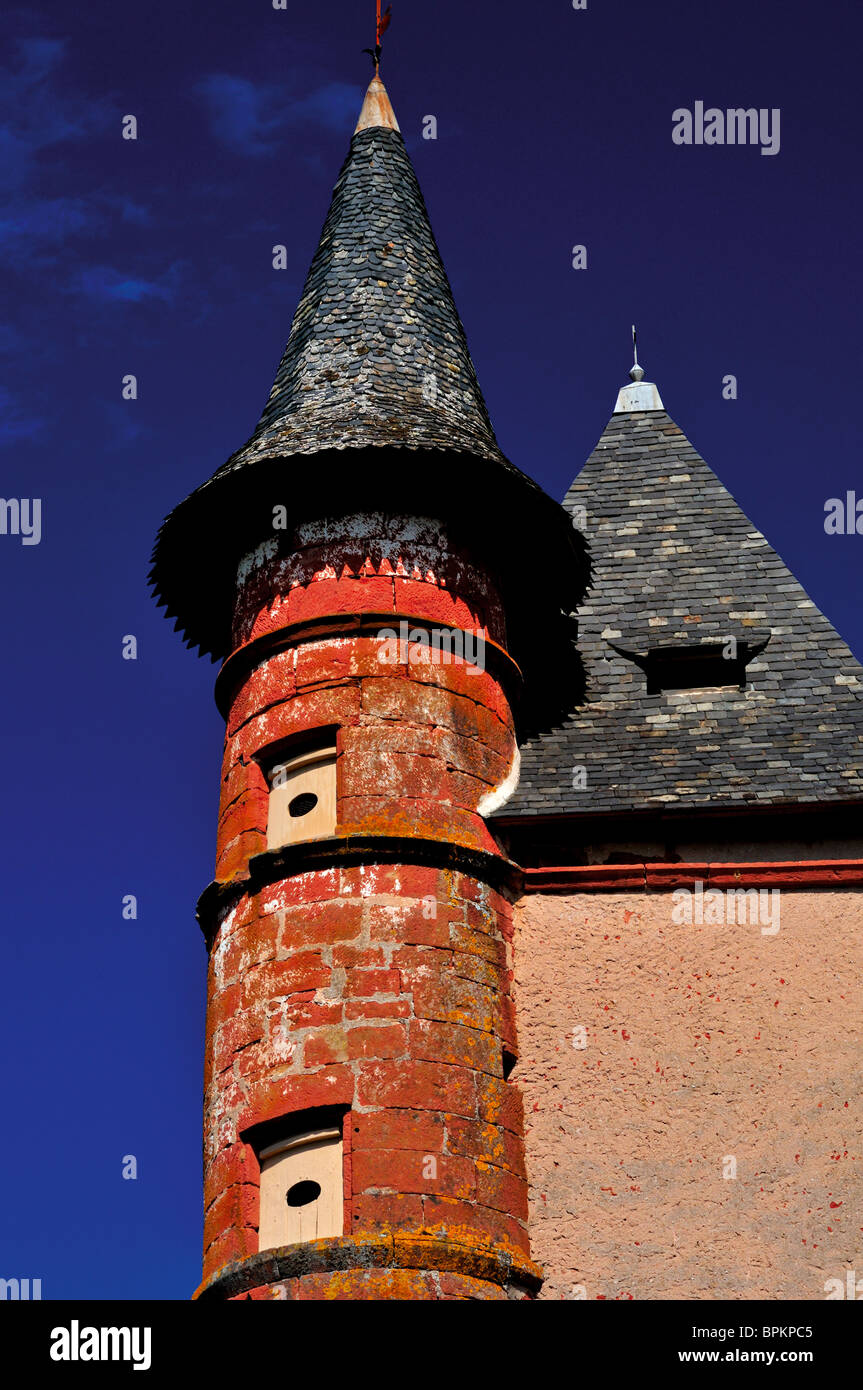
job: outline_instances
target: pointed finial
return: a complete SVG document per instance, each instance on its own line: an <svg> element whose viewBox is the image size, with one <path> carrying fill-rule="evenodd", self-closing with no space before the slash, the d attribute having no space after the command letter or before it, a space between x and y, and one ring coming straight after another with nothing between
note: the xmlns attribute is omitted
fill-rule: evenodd
<svg viewBox="0 0 863 1390"><path fill-rule="evenodd" d="M376 0L376 41L374 50L367 48L362 51L371 55L374 65L374 76L369 86L354 134L367 129L376 128L392 129L399 133L399 126L387 94L379 75L380 60L382 47L382 38L391 23L392 13L392 5L388 4L385 12L381 14L381 0Z"/></svg>
<svg viewBox="0 0 863 1390"><path fill-rule="evenodd" d="M390 129L398 132L400 128L384 85L379 77L375 76L368 87L354 134L367 129L376 128Z"/></svg>
<svg viewBox="0 0 863 1390"><path fill-rule="evenodd" d="M637 335L635 325L632 325L632 335L634 364L629 373L631 380L636 383L640 382L644 376L644 372L638 361L637 352Z"/></svg>
<svg viewBox="0 0 863 1390"><path fill-rule="evenodd" d="M615 407L614 413L629 413L665 409L655 384L643 381L644 371L638 361L636 327L632 324L633 365L629 372L632 384L620 389Z"/></svg>

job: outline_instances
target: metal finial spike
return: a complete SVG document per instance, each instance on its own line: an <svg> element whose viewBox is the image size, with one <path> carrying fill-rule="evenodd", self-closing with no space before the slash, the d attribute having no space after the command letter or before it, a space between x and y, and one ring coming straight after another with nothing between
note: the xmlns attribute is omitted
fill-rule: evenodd
<svg viewBox="0 0 863 1390"><path fill-rule="evenodd" d="M633 354L634 360L634 364L629 373L630 377L633 382L640 382L644 376L644 372L638 361L637 352L637 335L635 325L632 325Z"/></svg>
<svg viewBox="0 0 863 1390"><path fill-rule="evenodd" d="M392 16L392 5L388 5L386 10L382 15L381 8L381 0L377 0L376 7L376 39L374 49L364 47L363 52L369 54L373 61L375 77L379 77L380 65L382 50L382 39L391 22Z"/></svg>
<svg viewBox="0 0 863 1390"><path fill-rule="evenodd" d="M392 5L388 4L386 11L382 15L381 6L381 0L376 0L376 33L374 50L363 50L367 52L371 52L375 66L375 76L379 76L380 61L382 49L382 39L391 22L392 16Z"/></svg>
<svg viewBox="0 0 863 1390"><path fill-rule="evenodd" d="M633 413L651 411L662 411L664 407L656 385L643 380L645 373L638 360L637 339L636 327L632 324L633 365L629 372L631 384L619 390L614 414Z"/></svg>

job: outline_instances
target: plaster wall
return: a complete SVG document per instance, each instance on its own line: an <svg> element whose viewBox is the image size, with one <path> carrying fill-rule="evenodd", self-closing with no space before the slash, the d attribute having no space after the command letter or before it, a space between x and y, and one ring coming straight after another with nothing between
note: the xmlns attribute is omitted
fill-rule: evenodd
<svg viewBox="0 0 863 1390"><path fill-rule="evenodd" d="M671 892L528 895L515 908L514 959L520 1060L514 1076L524 1096L532 1256L545 1270L544 1299L825 1299L827 1281L863 1267L860 1021L863 1016L863 891L785 890L781 897L780 931L766 935L758 925L674 925Z"/></svg>

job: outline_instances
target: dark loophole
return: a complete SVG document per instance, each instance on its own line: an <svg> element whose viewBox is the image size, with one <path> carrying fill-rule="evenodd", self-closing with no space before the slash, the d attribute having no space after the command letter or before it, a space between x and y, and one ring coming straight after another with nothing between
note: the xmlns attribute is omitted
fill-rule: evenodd
<svg viewBox="0 0 863 1390"><path fill-rule="evenodd" d="M301 1207L309 1204L317 1199L321 1193L321 1186L313 1180L304 1180L294 1184L287 1192L287 1204L291 1207Z"/></svg>
<svg viewBox="0 0 863 1390"><path fill-rule="evenodd" d="M314 793L307 792L296 796L290 802L288 807L289 813L292 818L299 818L307 815L314 809L318 802L318 798Z"/></svg>

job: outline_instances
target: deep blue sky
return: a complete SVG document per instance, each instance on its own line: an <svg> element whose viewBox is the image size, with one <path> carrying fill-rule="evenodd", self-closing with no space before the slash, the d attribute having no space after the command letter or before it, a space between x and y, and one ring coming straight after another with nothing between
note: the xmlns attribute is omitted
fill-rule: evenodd
<svg viewBox="0 0 863 1390"><path fill-rule="evenodd" d="M165 513L245 441L265 401L369 77L373 0L319 0L274 12L269 0L154 0L133 6L93 0L16 9L0 20L3 321L0 331L2 496L42 498L44 535L37 547L0 535L4 612L3 1146L0 1276L42 1277L44 1297L188 1297L200 1271L200 1124L205 956L193 904L212 876L222 729L212 698L213 666L190 655L150 600L145 580L154 535ZM859 60L863 27L858 0L731 0L713 7L686 0L590 0L582 13L565 0L476 0L446 7L396 0L382 72L415 162L499 440L511 459L560 497L600 436L630 362L629 324L638 323L642 359L671 413L860 656L863 650L859 595L863 539L824 535L824 499L862 486L858 401L861 370ZM781 108L781 152L771 159L754 148L680 148L671 142L673 109L709 105ZM121 401L123 374L138 375L139 400ZM138 895L138 921L121 920L121 897ZM137 143L119 137L125 113L139 118ZM286 243L289 270L271 269L271 246ZM138 1156L138 1181L121 1180L122 1155ZM739 400L721 400L724 374L738 376ZM123 635L137 635L139 660L121 660ZM571 269L573 244L588 246L588 270ZM424 115L438 116L439 140L421 140Z"/></svg>

